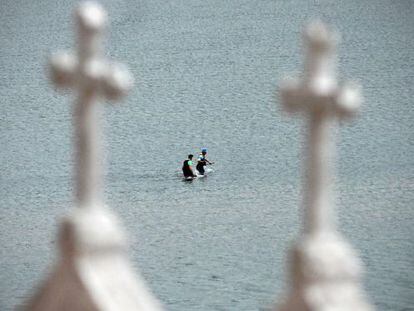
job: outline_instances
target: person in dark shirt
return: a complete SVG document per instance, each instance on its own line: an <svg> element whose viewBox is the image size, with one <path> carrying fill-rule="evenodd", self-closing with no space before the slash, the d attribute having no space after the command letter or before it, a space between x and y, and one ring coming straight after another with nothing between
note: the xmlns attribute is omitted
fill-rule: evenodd
<svg viewBox="0 0 414 311"><path fill-rule="evenodd" d="M189 156L188 154L188 159L187 159L183 162L183 166L182 168L183 174L185 178L190 178L196 177L192 169L192 160L193 156L191 153Z"/></svg>
<svg viewBox="0 0 414 311"><path fill-rule="evenodd" d="M200 154L198 158L198 160L196 168L200 175L204 175L205 173L204 166L206 166L208 164L212 164L214 163L206 159L207 149L205 148L203 148L201 153Z"/></svg>

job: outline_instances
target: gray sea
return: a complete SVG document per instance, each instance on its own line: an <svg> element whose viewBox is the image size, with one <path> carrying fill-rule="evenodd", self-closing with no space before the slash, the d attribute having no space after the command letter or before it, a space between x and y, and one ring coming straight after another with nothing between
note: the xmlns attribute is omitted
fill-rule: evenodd
<svg viewBox="0 0 414 311"><path fill-rule="evenodd" d="M104 0L103 4L109 12L111 23L106 48L107 56L128 65L135 78L135 87L124 102L105 106L105 124L107 158L105 194L107 203L121 218L130 239L129 258L167 310L263 310L280 300L288 288L287 251L301 231L301 197L303 120L282 114L276 88L282 77L302 72L301 28L310 20L320 18L338 30L342 36L339 52L340 81L354 80L362 85L365 100L358 117L338 129L336 207L340 230L356 249L365 264L364 287L378 310L414 310L414 155L414 51L414 2L385 0L313 1L182 0L162 1ZM52 267L57 251L56 234L60 218L73 208L71 121L73 95L56 92L48 81L47 59L51 52L74 47L72 13L75 1L39 1L1 0L0 10L0 310L10 310L24 301ZM188 153L197 153L201 147L207 147L209 159L216 162L213 173L204 179L189 183L182 182L180 174L181 163Z"/></svg>

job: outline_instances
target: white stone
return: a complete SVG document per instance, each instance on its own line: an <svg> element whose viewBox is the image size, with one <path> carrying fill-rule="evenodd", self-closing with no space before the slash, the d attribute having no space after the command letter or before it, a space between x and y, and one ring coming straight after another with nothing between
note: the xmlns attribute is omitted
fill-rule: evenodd
<svg viewBox="0 0 414 311"><path fill-rule="evenodd" d="M75 178L77 187L76 198L79 205L87 205L101 203L100 183L101 179L100 150L100 129L99 124L100 108L96 103L101 97L111 100L119 99L129 91L133 84L133 80L125 66L106 61L103 57L101 49L103 32L106 25L107 15L101 6L92 2L85 2L80 5L76 11L76 18L78 29L78 47L77 56L67 52L61 52L52 56L50 63L52 80L59 87L75 89L78 93L78 97L74 113L77 132L75 136L77 140L77 159L78 167Z"/></svg>
<svg viewBox="0 0 414 311"><path fill-rule="evenodd" d="M280 91L282 103L288 112L303 112L308 120L306 171L304 206L304 224L303 233L291 252L290 264L291 268L291 286L289 295L278 307L279 311L340 310L369 310L373 309L366 299L360 284L360 277L362 273L362 264L352 248L337 232L335 223L331 190L333 181L330 165L332 161L332 141L330 131L337 119L352 116L357 110L361 101L359 86L351 84L339 87L336 78L335 49L338 36L328 30L322 22L316 22L306 28L304 34L305 43L308 49L304 76L300 79L291 79L282 81Z"/></svg>
<svg viewBox="0 0 414 311"><path fill-rule="evenodd" d="M101 172L100 114L98 102L100 98L115 99L121 97L132 87L132 79L125 67L118 67L104 61L101 55L101 40L103 29L106 23L106 12L97 4L89 2L80 5L76 12L79 36L77 57L68 53L55 54L51 60L51 71L52 79L58 87L72 88L78 92L74 113L75 137L76 147L75 190L76 207L62 222L59 235L60 253L57 264L47 280L32 299L26 305L27 310L45 311L54 310L114 310L146 310L150 311L161 310L161 306L147 289L142 279L136 276L126 256L127 246L125 236L116 217L104 206L102 197Z"/></svg>

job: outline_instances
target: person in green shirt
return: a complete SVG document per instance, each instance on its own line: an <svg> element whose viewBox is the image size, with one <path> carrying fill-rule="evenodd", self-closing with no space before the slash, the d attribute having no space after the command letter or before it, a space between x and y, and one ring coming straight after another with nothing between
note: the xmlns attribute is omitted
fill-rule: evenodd
<svg viewBox="0 0 414 311"><path fill-rule="evenodd" d="M182 168L183 174L185 178L192 178L196 177L196 176L193 171L192 168L193 163L192 162L193 155L191 154L189 154L187 159L183 162L183 166Z"/></svg>

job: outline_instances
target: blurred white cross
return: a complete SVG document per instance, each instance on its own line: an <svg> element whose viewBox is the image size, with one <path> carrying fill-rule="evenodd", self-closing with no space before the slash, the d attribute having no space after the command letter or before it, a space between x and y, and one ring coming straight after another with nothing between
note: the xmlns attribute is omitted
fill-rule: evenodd
<svg viewBox="0 0 414 311"><path fill-rule="evenodd" d="M86 2L81 4L76 12L76 16L78 28L78 37L77 56L67 53L60 53L53 56L51 60L51 70L53 82L59 87L71 88L77 90L77 101L74 112L74 119L76 147L76 169L75 178L77 203L81 206L97 205L101 203L101 166L100 162L101 138L99 122L100 116L100 107L95 103L101 99L116 99L122 96L132 87L133 79L124 67L108 63L103 59L101 51L101 41L107 18L106 13L100 5L92 2Z"/></svg>
<svg viewBox="0 0 414 311"><path fill-rule="evenodd" d="M352 247L337 231L332 215L334 205L331 201L331 190L333 182L330 170L333 159L330 154L333 149L333 141L330 136L335 119L350 116L355 113L361 101L359 87L348 85L339 88L335 75L335 48L337 41L336 35L332 33L320 21L307 26L304 34L307 53L304 77L300 80L286 80L281 87L282 103L289 112L302 111L308 119L307 155L304 204L304 232L292 249L290 254L291 282L290 293L276 309L280 311L327 310L353 310L368 311L372 309L364 294L360 284L360 276L362 272L362 264Z"/></svg>
<svg viewBox="0 0 414 311"><path fill-rule="evenodd" d="M61 221L59 237L60 255L53 271L28 303L26 309L34 311L71 310L126 310L160 311L162 307L147 288L140 276L135 274L134 270L127 257L127 243L125 235L116 215L103 205L103 199L101 195L100 134L99 122L101 105L96 104L101 99L117 99L132 86L132 79L126 70L109 64L102 59L101 46L102 35L106 21L106 12L97 4L88 2L80 5L76 11L76 23L78 27L78 46L77 57L64 53L54 56L51 61L52 80L60 87L68 87L77 91L77 101L74 111L74 119L76 146L76 195L77 205L85 208L75 208Z"/></svg>
<svg viewBox="0 0 414 311"><path fill-rule="evenodd" d="M330 190L332 182L329 168L331 159L330 154L332 149L330 137L330 126L335 117L341 118L352 115L358 108L361 100L359 88L353 85L338 86L335 75L336 71L335 50L337 40L336 35L330 32L322 22L315 22L307 27L304 35L307 52L304 77L300 80L286 80L282 83L280 91L283 105L288 112L304 111L309 120L307 141L308 149L306 169L307 173L305 184L306 194L304 201L306 213L304 227L305 233L313 233L317 231L329 231L334 222L331 216Z"/></svg>

